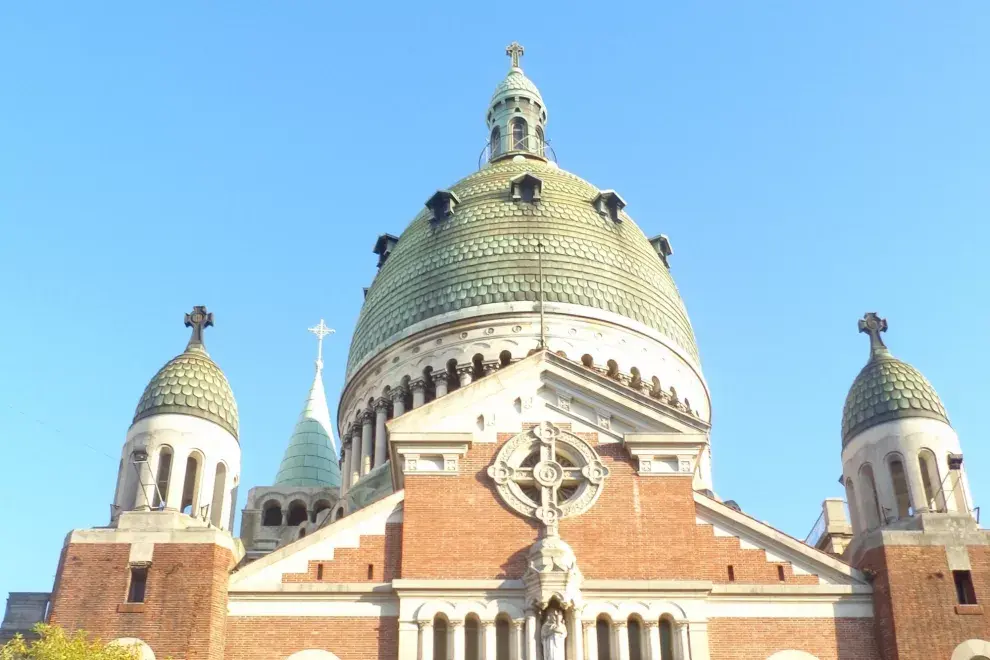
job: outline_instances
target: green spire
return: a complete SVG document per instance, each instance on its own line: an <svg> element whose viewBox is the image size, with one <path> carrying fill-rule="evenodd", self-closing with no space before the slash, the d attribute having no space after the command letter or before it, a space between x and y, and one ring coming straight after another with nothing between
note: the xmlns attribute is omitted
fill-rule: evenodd
<svg viewBox="0 0 990 660"><path fill-rule="evenodd" d="M322 338L334 332L321 321L319 325L309 330L318 336L320 344L319 356L316 362L316 373L305 404L296 424L275 480L275 485L306 486L326 486L339 487L341 482L340 470L337 460L337 449L332 435L329 411L322 379Z"/></svg>

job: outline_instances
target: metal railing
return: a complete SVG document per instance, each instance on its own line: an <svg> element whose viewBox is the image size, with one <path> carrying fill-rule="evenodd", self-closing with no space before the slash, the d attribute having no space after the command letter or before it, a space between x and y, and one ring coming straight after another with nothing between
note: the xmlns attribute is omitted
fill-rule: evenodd
<svg viewBox="0 0 990 660"><path fill-rule="evenodd" d="M557 158L553 149L548 141L535 135L528 135L521 137L514 137L510 135L502 135L495 139L488 141L480 154L478 164L479 168L494 159L509 155L524 154L531 154L557 163Z"/></svg>
<svg viewBox="0 0 990 660"><path fill-rule="evenodd" d="M825 533L826 527L825 511L823 510L810 531L803 541L806 545L815 546Z"/></svg>

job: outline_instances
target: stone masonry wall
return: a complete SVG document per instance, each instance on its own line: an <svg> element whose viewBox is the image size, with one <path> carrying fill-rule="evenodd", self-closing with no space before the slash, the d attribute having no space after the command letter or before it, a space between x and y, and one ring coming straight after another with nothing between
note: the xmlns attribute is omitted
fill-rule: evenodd
<svg viewBox="0 0 990 660"><path fill-rule="evenodd" d="M159 658L172 657L193 660L220 660L223 656L227 602L227 583L233 558L227 549L210 544L176 544L156 545L148 576L145 602L141 604L125 604L129 577L129 544L70 544L64 554L52 603L51 622L72 630L83 630L105 641L126 636L140 638L148 644Z"/></svg>
<svg viewBox="0 0 990 660"><path fill-rule="evenodd" d="M779 584L778 563L768 563L763 550L740 549L738 538L715 537L711 525L698 525L690 476L640 477L620 444L610 442L597 447L597 434L580 434L596 449L611 472L599 500L588 512L560 523L560 535L574 550L586 579L703 579L728 583L728 565L733 566L735 583ZM539 534L535 521L525 520L503 504L486 472L500 446L515 434L505 433L496 444L475 444L461 461L459 475L408 475L405 485L402 570L404 578L520 578L525 570L525 552ZM785 583L818 584L817 576L794 575L791 565L783 562Z"/></svg>
<svg viewBox="0 0 990 660"><path fill-rule="evenodd" d="M319 617L230 617L227 622L228 641L225 660L269 660L286 658L299 651L310 649L330 651L342 660L395 660L398 655L398 617L367 618Z"/></svg>
<svg viewBox="0 0 990 660"><path fill-rule="evenodd" d="M953 651L959 644L970 639L990 640L990 548L983 546L970 546L969 553L974 587L979 605L957 607L955 587L944 546L895 546L887 545L870 550L864 558L863 567L875 571L874 589L876 636L883 660L927 660L931 658L950 658Z"/></svg>

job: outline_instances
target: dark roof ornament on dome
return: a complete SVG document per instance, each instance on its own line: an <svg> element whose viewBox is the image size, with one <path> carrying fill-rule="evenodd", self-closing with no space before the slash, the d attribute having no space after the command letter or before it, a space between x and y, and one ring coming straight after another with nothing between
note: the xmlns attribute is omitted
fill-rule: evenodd
<svg viewBox="0 0 990 660"><path fill-rule="evenodd" d="M203 341L203 332L206 328L214 326L213 314L207 311L206 306L194 306L192 312L185 314L184 321L185 327L191 327L192 331L190 339L187 345L186 351L201 351L205 353L205 345Z"/></svg>
<svg viewBox="0 0 990 660"><path fill-rule="evenodd" d="M217 424L228 431L236 439L238 435L238 416L237 407L229 384L221 369L213 362L206 350L203 341L203 330L214 325L213 314L207 311L206 306L195 306L190 313L185 314L184 325L193 329L185 351L175 357L163 366L148 383L136 408L133 423L158 414L179 414L199 417Z"/></svg>
<svg viewBox="0 0 990 660"><path fill-rule="evenodd" d="M869 312L858 323L859 331L870 336L870 358L856 378L846 398L842 421L842 436L843 448L858 434L874 426L896 419L916 417L935 419L950 424L946 411L933 387L917 369L893 356L882 340L881 334L888 329L887 321L874 312Z"/></svg>

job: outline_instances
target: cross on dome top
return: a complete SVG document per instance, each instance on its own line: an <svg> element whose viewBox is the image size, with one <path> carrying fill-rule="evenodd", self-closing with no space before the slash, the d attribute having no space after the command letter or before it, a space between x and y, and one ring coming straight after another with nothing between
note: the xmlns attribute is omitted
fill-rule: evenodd
<svg viewBox="0 0 990 660"><path fill-rule="evenodd" d="M870 338L871 355L886 354L888 350L881 337L881 333L887 331L888 327L886 319L880 318L876 312L870 312L865 314L863 319L859 320L858 324L859 332L868 334Z"/></svg>
<svg viewBox="0 0 990 660"><path fill-rule="evenodd" d="M203 332L206 328L214 325L213 314L207 311L206 306L194 306L190 313L185 314L184 321L184 326L192 328L191 336L186 350L196 350L205 351L205 347L203 341Z"/></svg>
<svg viewBox="0 0 990 660"><path fill-rule="evenodd" d="M511 58L512 68L520 68L520 59L524 54L524 48L518 42L514 41L506 47L506 54Z"/></svg>
<svg viewBox="0 0 990 660"><path fill-rule="evenodd" d="M316 366L318 371L322 370L323 365L322 356L322 344L324 337L335 333L335 329L328 327L322 318L318 325L307 329L307 330L317 336L318 342L318 357L316 362Z"/></svg>

